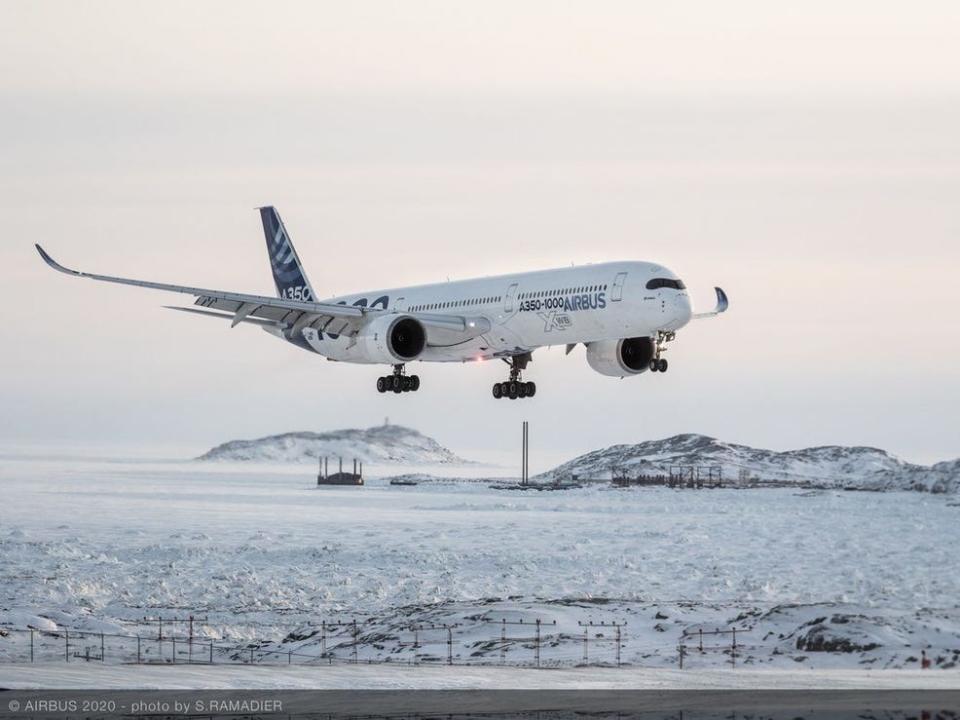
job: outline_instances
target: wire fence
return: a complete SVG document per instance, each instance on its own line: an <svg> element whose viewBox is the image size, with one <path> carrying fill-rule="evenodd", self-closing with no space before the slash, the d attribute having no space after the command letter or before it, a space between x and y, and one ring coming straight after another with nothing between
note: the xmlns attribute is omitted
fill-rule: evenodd
<svg viewBox="0 0 960 720"><path fill-rule="evenodd" d="M555 620L529 619L481 618L466 628L460 624L410 624L399 630L384 630L383 626L371 621L325 621L298 634L290 633L282 641L260 640L234 642L193 635L193 617L189 623L190 634L175 634L178 618L157 619L157 634L124 634L62 628L55 630L0 628L0 663L75 662L121 664L186 664L195 665L236 664L328 665L350 663L400 663L414 665L502 665L536 667L579 666L619 667L638 664L624 660L628 646L627 623L614 621L577 621L577 631L564 631ZM688 667L692 659L722 652L734 668L739 654L760 648L742 644L744 629L731 628L710 630L684 630L675 646L667 642L655 648L632 648L648 651L644 657L658 656L658 667L675 659L681 668Z"/></svg>

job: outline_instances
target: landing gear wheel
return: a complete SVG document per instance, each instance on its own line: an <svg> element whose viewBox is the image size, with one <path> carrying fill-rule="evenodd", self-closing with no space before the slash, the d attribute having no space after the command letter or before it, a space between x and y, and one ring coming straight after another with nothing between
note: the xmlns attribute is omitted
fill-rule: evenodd
<svg viewBox="0 0 960 720"><path fill-rule="evenodd" d="M518 395L518 383L514 381L508 382L508 393L510 400L517 399Z"/></svg>
<svg viewBox="0 0 960 720"><path fill-rule="evenodd" d="M668 367L668 361L664 358L662 358L657 361L658 366L657 370L662 373L667 371Z"/></svg>
<svg viewBox="0 0 960 720"><path fill-rule="evenodd" d="M420 380L418 375L411 375L410 378L410 391L415 392L419 390L420 384Z"/></svg>
<svg viewBox="0 0 960 720"><path fill-rule="evenodd" d="M495 383L492 388L492 394L495 399L499 399L503 396L502 392L502 388L500 383Z"/></svg>
<svg viewBox="0 0 960 720"><path fill-rule="evenodd" d="M526 397L533 397L536 393L536 385L534 381L530 381L526 383Z"/></svg>
<svg viewBox="0 0 960 720"><path fill-rule="evenodd" d="M385 377L379 377L376 382L376 386L379 393L385 393L388 389L388 382L389 378Z"/></svg>
<svg viewBox="0 0 960 720"><path fill-rule="evenodd" d="M391 378L392 382L392 389L394 393L398 393L402 392L402 376L396 375Z"/></svg>
<svg viewBox="0 0 960 720"><path fill-rule="evenodd" d="M651 372L658 372L659 370L659 362L657 359L653 359L650 363L649 368Z"/></svg>
<svg viewBox="0 0 960 720"><path fill-rule="evenodd" d="M518 385L518 397L522 399L527 397L527 384L524 382L520 382Z"/></svg>
<svg viewBox="0 0 960 720"><path fill-rule="evenodd" d="M411 379L408 377L401 377L401 392L409 392L411 389Z"/></svg>

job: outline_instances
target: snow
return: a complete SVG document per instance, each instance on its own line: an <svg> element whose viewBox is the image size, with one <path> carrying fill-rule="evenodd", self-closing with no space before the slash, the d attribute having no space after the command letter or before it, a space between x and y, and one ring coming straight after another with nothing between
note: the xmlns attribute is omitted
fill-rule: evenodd
<svg viewBox="0 0 960 720"><path fill-rule="evenodd" d="M367 463L411 463L435 465L462 465L470 463L433 440L413 429L395 425L382 425L363 430L353 429L339 430L321 433L311 432L299 432L270 436L252 440L235 440L216 446L198 459L202 460L270 462L274 463L315 462L327 456L334 465L342 457L348 466L355 459Z"/></svg>
<svg viewBox="0 0 960 720"><path fill-rule="evenodd" d="M959 508L947 496L912 492L854 493L831 490L800 492L787 488L744 490L612 489L600 486L547 493L516 493L473 482L394 487L374 478L366 487L316 487L313 468L235 463L53 462L0 459L0 628L57 627L79 632L156 634L144 617L198 615L196 636L214 642L223 662L240 643L252 648L260 661L291 651L316 660L320 652L319 622L360 620L358 657L419 668L366 670L368 678L449 678L437 665L445 658L445 643L411 647L412 624L456 624L455 662L483 664L532 664L531 628L538 617L544 622L542 664L589 682L659 682L676 668L681 633L737 626L739 672L841 673L884 668L914 668L924 648L945 677L956 678L960 646ZM255 675L258 668L143 669L112 667L136 650L114 644L105 667L76 671L142 682L239 682L262 676L265 683L326 683L304 667ZM581 622L607 623L626 622L623 660L632 667L605 673L573 667L581 661ZM720 671L732 661L727 650L688 654L686 664L698 674ZM350 634L328 637L337 662L325 677L349 678ZM481 685L529 675L455 665ZM13 632L0 639L0 658L23 660L26 634ZM601 630L590 660L613 662L610 630ZM526 623L499 644L500 620ZM0 680L15 682L18 670L0 662ZM395 466L374 466L367 471L384 477L398 472ZM186 633L182 622L167 632Z"/></svg>
<svg viewBox="0 0 960 720"><path fill-rule="evenodd" d="M656 476L669 474L671 469L680 466L719 467L727 484L747 482L792 484L797 486L875 490L906 489L956 493L960 488L960 459L927 466L911 464L880 449L867 447L827 446L780 452L723 442L714 438L695 434L683 434L660 440L642 442L634 445L616 445L577 457L538 477L542 480L567 479L574 475L581 479L608 478L615 473L634 477L640 475Z"/></svg>
<svg viewBox="0 0 960 720"><path fill-rule="evenodd" d="M675 669L629 668L589 668L538 670L523 668L477 667L418 667L391 665L341 665L329 667L222 666L102 666L96 663L23 665L0 665L0 686L15 689L39 688L190 689L487 689L746 689L750 690L857 689L960 689L960 674L947 672L838 670L798 672L794 670L712 669L693 672Z"/></svg>

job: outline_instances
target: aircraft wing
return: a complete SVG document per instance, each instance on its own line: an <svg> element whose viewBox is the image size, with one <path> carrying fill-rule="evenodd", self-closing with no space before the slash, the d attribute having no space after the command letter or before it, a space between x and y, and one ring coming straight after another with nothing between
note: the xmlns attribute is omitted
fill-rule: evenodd
<svg viewBox="0 0 960 720"><path fill-rule="evenodd" d="M55 270L76 277L192 295L196 297L195 308L172 308L231 320L231 327L243 322L290 327L296 333L310 327L324 332L349 336L356 335L369 317L384 312L380 309L330 303L321 303L199 288L87 273L64 267L54 260L38 243L36 248L44 261ZM489 329L489 323L481 318L470 318L458 316L410 313L426 326L441 331L450 331L474 337Z"/></svg>
<svg viewBox="0 0 960 720"><path fill-rule="evenodd" d="M714 287L717 298L717 303L715 307L712 311L700 313L693 313L691 316L692 319L696 319L710 317L718 315L726 311L729 306L729 300L724 290L719 287Z"/></svg>

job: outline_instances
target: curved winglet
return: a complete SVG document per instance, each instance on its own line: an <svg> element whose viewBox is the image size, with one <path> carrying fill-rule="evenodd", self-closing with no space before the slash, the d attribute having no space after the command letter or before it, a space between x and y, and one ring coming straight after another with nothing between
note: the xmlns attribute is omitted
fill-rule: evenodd
<svg viewBox="0 0 960 720"><path fill-rule="evenodd" d="M694 319L716 316L726 311L729 306L729 301L728 297L723 289L719 287L714 287L717 298L717 303L714 309L710 312L698 313L694 313L691 317Z"/></svg>
<svg viewBox="0 0 960 720"><path fill-rule="evenodd" d="M82 275L79 271L72 270L61 265L54 260L39 244L34 244L37 250L44 261L52 268L60 272L77 276Z"/></svg>

